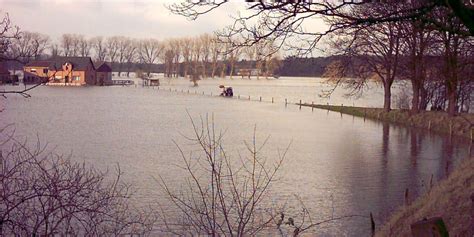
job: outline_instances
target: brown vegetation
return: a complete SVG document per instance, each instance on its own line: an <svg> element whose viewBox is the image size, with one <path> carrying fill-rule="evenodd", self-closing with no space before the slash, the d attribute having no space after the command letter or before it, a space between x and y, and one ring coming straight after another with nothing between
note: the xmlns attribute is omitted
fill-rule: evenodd
<svg viewBox="0 0 474 237"><path fill-rule="evenodd" d="M408 110L392 110L389 112L384 112L383 109L377 108L354 107L350 106L341 106L312 104L303 104L303 106L311 106L318 108L342 113L370 119L381 120L399 124L421 128L445 134L450 134L467 138L472 139L474 135L474 114L463 114L453 117L449 116L446 112L438 111L424 111L413 116Z"/></svg>
<svg viewBox="0 0 474 237"><path fill-rule="evenodd" d="M73 162L69 158L54 154L38 142L32 149L26 142L19 142L13 137L12 132L7 132L3 128L0 132L0 184L1 188L0 199L0 236L51 236L55 235L64 236L111 236L141 234L149 233L155 219L150 211L140 210L130 205L129 200L131 193L130 186L120 180L122 173L118 165L115 177L110 176L105 172L99 171L84 164Z"/></svg>
<svg viewBox="0 0 474 237"><path fill-rule="evenodd" d="M474 183L474 156L461 163L458 168L447 178L431 189L424 195L408 206L404 206L394 213L390 219L380 229L375 236L411 236L410 225L425 218L442 217L451 236L474 236Z"/></svg>

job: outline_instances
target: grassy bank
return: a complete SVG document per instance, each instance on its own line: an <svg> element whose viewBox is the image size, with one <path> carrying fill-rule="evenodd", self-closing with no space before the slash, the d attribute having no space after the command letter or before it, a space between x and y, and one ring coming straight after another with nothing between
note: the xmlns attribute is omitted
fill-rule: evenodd
<svg viewBox="0 0 474 237"><path fill-rule="evenodd" d="M437 217L441 217L445 223L450 236L474 236L474 199L474 166L474 156L462 162L456 170L446 179L442 181L427 193L408 206L404 206L394 213L391 217L374 236L411 236L411 232L410 225L425 218Z"/></svg>
<svg viewBox="0 0 474 237"><path fill-rule="evenodd" d="M355 107L345 106L323 105L313 104L315 105L307 104L303 104L301 105L339 112L346 114L373 119L391 122L403 125L412 126L420 128L428 129L432 131L441 133L464 137L469 139L473 139L474 133L474 114L463 114L453 117L449 117L447 113L438 111L424 111L412 116L409 111L403 110L393 110L387 113L382 111L384 109L376 108Z"/></svg>

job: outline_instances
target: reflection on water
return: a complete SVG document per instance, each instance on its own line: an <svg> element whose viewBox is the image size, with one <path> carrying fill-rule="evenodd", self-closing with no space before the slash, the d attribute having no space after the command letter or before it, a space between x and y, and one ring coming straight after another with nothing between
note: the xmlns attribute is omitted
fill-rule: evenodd
<svg viewBox="0 0 474 237"><path fill-rule="evenodd" d="M275 104L196 95L188 95L147 88L121 87L90 87L82 88L42 87L33 91L30 99L13 96L0 100L5 109L1 114L0 126L15 123L17 136L33 138L37 135L60 153L74 153L74 159L91 163L100 168L105 168L119 162L125 173L125 178L137 187L136 197L140 203L162 200L162 196L154 179L159 174L178 186L184 173L175 165L180 162L177 150L171 140L176 140L187 152L194 149L182 135L192 136L192 128L186 113L186 109L195 118L201 115L214 114L217 129L227 130L223 141L231 156L237 157L239 149L245 148L242 141L251 138L254 126L257 125L258 136L263 139L267 135L271 136L266 151L269 156L274 155L277 148L283 148L293 141L280 175L280 180L273 188L272 201L279 202L291 201L294 194L299 195L313 214L315 222L333 215L363 214L374 213L378 225L393 211L404 202L404 193L408 187L411 198L425 192L432 175L436 181L447 175L460 160L469 156L469 143L458 139L445 137L423 131L321 110L315 110ZM346 235L353 236L367 235L371 230L367 219L352 219L325 225L315 230L318 234L336 236ZM270 94L262 87L261 92Z"/></svg>

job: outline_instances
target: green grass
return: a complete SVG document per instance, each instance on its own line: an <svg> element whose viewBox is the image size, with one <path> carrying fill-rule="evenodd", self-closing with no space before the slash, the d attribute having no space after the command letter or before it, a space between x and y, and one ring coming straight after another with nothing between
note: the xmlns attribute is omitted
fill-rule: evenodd
<svg viewBox="0 0 474 237"><path fill-rule="evenodd" d="M428 129L432 131L449 135L450 134L457 136L473 139L474 133L474 114L461 114L450 118L446 112L434 111L423 111L418 114L412 115L406 110L393 110L387 113L380 108L369 108L361 107L341 106L313 104L302 104L302 106L312 106L316 108L338 112L346 114L394 123L414 127Z"/></svg>

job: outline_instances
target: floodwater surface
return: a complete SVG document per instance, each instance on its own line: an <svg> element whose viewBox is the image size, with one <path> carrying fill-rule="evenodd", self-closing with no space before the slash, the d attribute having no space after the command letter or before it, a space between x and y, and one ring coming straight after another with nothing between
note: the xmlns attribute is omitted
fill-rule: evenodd
<svg viewBox="0 0 474 237"><path fill-rule="evenodd" d="M13 124L17 137L33 140L37 137L58 153L73 154L73 159L91 164L100 169L111 168L118 163L124 173L124 179L136 187L135 197L141 204L159 201L164 198L155 178L161 176L177 187L185 174L177 165L182 161L174 141L187 152L197 149L184 137L194 135L188 113L194 121L199 121L200 117L213 117L216 129L225 131L223 142L231 157L238 157L245 147L243 141L252 139L255 126L259 142L270 136L263 153L269 157L276 157L279 151L291 144L279 174L279 181L272 186L271 202L292 204L297 195L310 211L314 221L323 220L333 216L374 214L377 226L387 218L392 211L404 203L406 189L409 189L410 199L425 192L432 177L435 182L447 175L460 160L469 156L470 148L466 141L426 132L321 110L282 104L281 99L285 97L297 98L301 93L312 100L303 89L307 79L294 79L293 85L290 81L280 85L275 82L261 82L259 87L240 81L233 86L238 95L240 85L248 88L246 93L258 89L253 95L263 94L269 95L275 92L274 87L281 87L278 103L239 100L191 93L187 94L188 83L177 83L177 89L186 88L186 93L171 92L167 89L174 85L169 83L165 89L134 87L39 87L31 92L32 97L27 99L19 96L10 96L6 99L2 98L1 127ZM352 218L325 224L313 230L315 234L325 236L368 236L371 232L368 218ZM353 103L377 106L381 101L371 101L375 95ZM208 92L215 88L215 94L219 94L219 89L214 87L215 83L203 83L201 88ZM295 91L296 95L286 95L285 91Z"/></svg>

